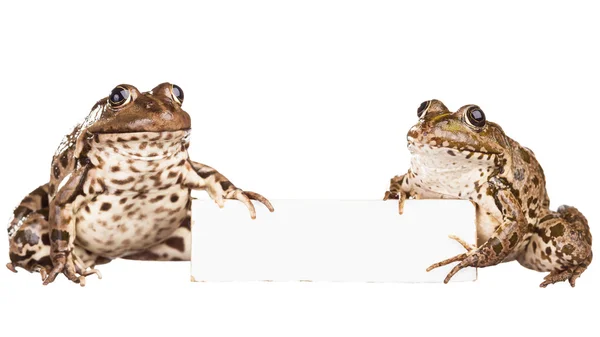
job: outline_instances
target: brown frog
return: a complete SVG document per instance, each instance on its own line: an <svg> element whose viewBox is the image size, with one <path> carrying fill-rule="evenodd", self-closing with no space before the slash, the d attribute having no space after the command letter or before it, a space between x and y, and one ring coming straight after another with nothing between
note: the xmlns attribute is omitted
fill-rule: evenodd
<svg viewBox="0 0 600 337"><path fill-rule="evenodd" d="M540 286L545 287L550 284L567 280L574 286L576 280L586 269L592 261L592 238L586 218L574 207L563 205L553 212L549 207L550 203L546 190L543 170L532 152L507 136L498 124L487 121L483 110L475 105L465 105L455 112L450 112L444 104L436 99L421 103L418 109L419 122L408 131L408 148L411 153L411 167L406 174L392 178L389 190L385 194L384 199L399 199L399 210L401 214L405 198L443 198L464 199L472 201L476 209L477 245L473 246L456 237L450 236L465 247L467 252L430 266L427 271L455 262L459 262L444 280L446 284L456 272L466 267L486 267L515 260L525 267L542 272L549 272Z"/></svg>
<svg viewBox="0 0 600 337"><path fill-rule="evenodd" d="M188 155L189 137L191 123L190 116L181 108L184 98L182 88L165 82L148 92L141 92L131 85L120 85L114 88L109 96L97 102L86 119L64 138L52 160L50 181L36 189L21 201L8 228L10 256L9 269L16 272L16 267L41 273L44 284L52 283L58 274L63 273L69 279L84 286L86 275L95 274L100 275L94 266L118 258L141 260L190 260L191 189L205 190L221 208L225 199L236 199L246 204L253 219L256 213L251 200L257 200L273 211L270 202L259 194L239 189L215 169L191 160Z"/></svg>

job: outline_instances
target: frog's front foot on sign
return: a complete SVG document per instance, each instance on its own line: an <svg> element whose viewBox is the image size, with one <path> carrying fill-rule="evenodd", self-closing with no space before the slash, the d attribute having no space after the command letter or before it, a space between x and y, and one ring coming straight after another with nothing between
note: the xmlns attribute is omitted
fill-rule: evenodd
<svg viewBox="0 0 600 337"><path fill-rule="evenodd" d="M256 219L256 213L255 208L251 201L251 200L255 200L263 204L268 208L271 213L274 209L270 202L264 197L257 193L249 191L244 191L240 189L235 189L235 190L228 192L225 199L235 199L240 201L246 205L250 213L252 219Z"/></svg>
<svg viewBox="0 0 600 337"><path fill-rule="evenodd" d="M404 192L386 191L383 200L390 200L390 199L394 200L398 200L398 210L399 214L403 214L404 205L405 201L407 198L406 194Z"/></svg>

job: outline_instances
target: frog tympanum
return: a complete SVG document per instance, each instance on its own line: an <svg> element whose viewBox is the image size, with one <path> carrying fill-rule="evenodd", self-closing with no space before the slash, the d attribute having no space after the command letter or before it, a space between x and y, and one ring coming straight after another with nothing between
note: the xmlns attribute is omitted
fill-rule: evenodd
<svg viewBox="0 0 600 337"><path fill-rule="evenodd" d="M443 103L437 100L422 102L418 109L419 121L407 132L408 148L411 153L411 167L406 174L392 178L389 190L385 194L384 199L399 199L399 213L403 212L404 199L409 198L446 198L470 200L475 206L477 233L477 245L471 245L456 237L450 236L463 245L467 252L429 266L429 270L455 262L459 262L444 279L446 283L461 269L467 267L486 267L513 260L530 269L542 272L549 272L540 286L545 287L550 284L567 280L574 286L576 280L586 269L592 261L592 238L586 218L574 207L562 205L555 212L549 209L550 202L546 190L544 173L533 152L507 136L498 124L487 121L482 109L475 105L465 105L455 112L450 112Z"/></svg>
<svg viewBox="0 0 600 337"><path fill-rule="evenodd" d="M193 161L188 157L189 136L191 125L190 116L181 108L184 98L182 88L164 82L148 92L140 92L132 85L120 85L114 88L109 96L97 102L85 120L66 136L53 157L49 182L36 189L21 201L8 228L10 262L6 266L13 271L18 267L41 273L44 284L52 283L61 272L70 280L85 285L85 276L99 273L94 267L116 258L169 261L190 259L191 189L205 190L221 208L225 199L236 199L246 204L253 219L256 213L251 200L257 200L273 211L270 202L259 194L239 189L213 168Z"/></svg>

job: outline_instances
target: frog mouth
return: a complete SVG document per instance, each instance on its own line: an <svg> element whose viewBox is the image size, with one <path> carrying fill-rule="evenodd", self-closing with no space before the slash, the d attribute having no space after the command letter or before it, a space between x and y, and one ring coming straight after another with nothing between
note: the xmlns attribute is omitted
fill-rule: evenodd
<svg viewBox="0 0 600 337"><path fill-rule="evenodd" d="M495 160L499 153L488 151L482 148L479 151L470 145L458 145L452 146L449 142L445 141L440 144L434 141L428 143L424 143L417 141L413 138L409 137L407 146L410 152L414 154L436 155L437 156L442 155L459 158L463 158L468 160L473 159L490 161Z"/></svg>

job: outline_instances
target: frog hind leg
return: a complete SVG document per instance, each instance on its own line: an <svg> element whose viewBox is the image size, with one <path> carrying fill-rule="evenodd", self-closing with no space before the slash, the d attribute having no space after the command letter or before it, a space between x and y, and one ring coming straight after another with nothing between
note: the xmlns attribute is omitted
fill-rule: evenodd
<svg viewBox="0 0 600 337"><path fill-rule="evenodd" d="M13 218L9 226L9 256L11 261L6 265L9 270L16 272L18 267L31 272L39 272L44 280L53 266L50 256L50 244L48 214L48 184L39 187L24 198L14 212ZM108 260L75 245L75 255L79 257L75 263L78 273L84 275L96 274L101 277L97 271L93 269L93 266L107 262Z"/></svg>
<svg viewBox="0 0 600 337"><path fill-rule="evenodd" d="M190 261L191 257L191 218L188 216L182 220L180 225L171 235L161 242L145 250L139 252L124 256L121 258L132 260L165 261Z"/></svg>
<svg viewBox="0 0 600 337"><path fill-rule="evenodd" d="M25 197L14 211L11 221L8 228L9 244L9 255L11 262L7 264L7 268L16 273L18 268L22 268L28 271L33 272L37 271L41 273L43 278L47 274L47 270L51 269L52 264L49 258L50 243L48 231L48 208L49 204L48 191L48 183L35 189Z"/></svg>
<svg viewBox="0 0 600 337"><path fill-rule="evenodd" d="M44 279L47 273L52 267L52 263L50 259L50 241L48 232L47 213L47 208L29 213L26 217L22 219L18 229L15 229L9 239L9 256L11 262L7 264L7 268L17 273L17 268L21 268L31 272L39 272Z"/></svg>
<svg viewBox="0 0 600 337"><path fill-rule="evenodd" d="M517 259L520 264L530 269L542 272L549 272L539 287L546 287L547 285L568 280L571 286L575 286L576 279L585 271L590 264L593 256L591 247L592 243L592 238L586 218L574 207L563 205L555 212L551 212L542 218L528 244L525 250Z"/></svg>
<svg viewBox="0 0 600 337"><path fill-rule="evenodd" d="M11 262L7 263L7 268L16 273L18 268L22 268L30 272L40 272L42 279L46 279L47 274L54 267L50 258L50 247L49 228L47 220L47 209L43 209L31 213L25 218L19 228L10 239L9 244L9 255ZM83 276L95 274L101 279L101 274L93 268L95 265L107 263L109 260L98 255L92 253L76 245L74 248L74 254L77 258L75 262L76 272Z"/></svg>

